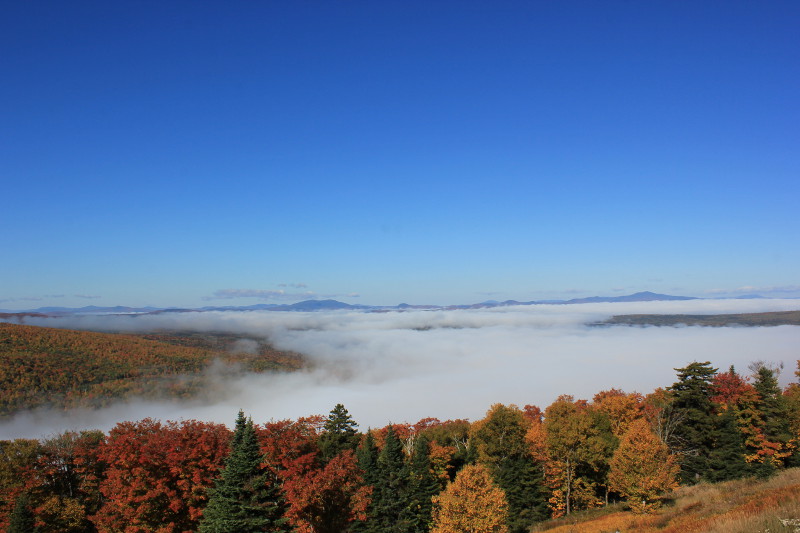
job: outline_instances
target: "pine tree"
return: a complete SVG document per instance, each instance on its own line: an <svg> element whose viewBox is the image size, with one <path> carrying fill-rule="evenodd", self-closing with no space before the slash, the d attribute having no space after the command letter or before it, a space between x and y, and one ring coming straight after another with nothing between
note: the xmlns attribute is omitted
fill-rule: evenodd
<svg viewBox="0 0 800 533"><path fill-rule="evenodd" d="M709 457L714 444L712 428L714 424L713 405L711 401L711 386L712 380L717 371L709 362L700 363L694 362L683 368L675 369L678 373L678 381L669 388L673 397L672 408L681 421L673 434L678 450L681 455L681 467L680 478L683 483L691 484L709 476Z"/></svg>
<svg viewBox="0 0 800 533"><path fill-rule="evenodd" d="M225 465L214 487L210 492L210 497L198 530L204 533L229 533L235 531L239 533L267 531L280 532L289 531L284 517L285 505L282 499L279 483L276 476L267 469L262 467L263 457L260 451L254 426L251 419L245 419L244 413L240 411L237 417L230 455L226 458Z"/></svg>
<svg viewBox="0 0 800 533"><path fill-rule="evenodd" d="M416 438L409 468L409 506L406 512L410 526L410 531L414 533L428 533L431 524L433 503L432 498L440 492L439 482L432 470L429 455L429 441L423 434Z"/></svg>
<svg viewBox="0 0 800 533"><path fill-rule="evenodd" d="M354 450L358 442L357 429L358 426L352 418L345 407L341 404L337 404L330 413L327 420L324 425L322 434L319 439L319 446L324 461L329 461L344 450Z"/></svg>

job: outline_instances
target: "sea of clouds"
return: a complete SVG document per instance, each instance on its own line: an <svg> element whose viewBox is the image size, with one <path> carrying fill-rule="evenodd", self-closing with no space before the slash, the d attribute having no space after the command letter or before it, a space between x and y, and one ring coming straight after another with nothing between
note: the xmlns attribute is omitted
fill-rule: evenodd
<svg viewBox="0 0 800 533"><path fill-rule="evenodd" d="M21 414L0 425L0 439L45 437L62 431L93 428L108 430L120 421L149 417L165 420L197 419L231 424L240 408L257 422L327 413L336 403L343 403L363 429L430 417L480 419L493 403L534 404L544 408L562 394L589 399L599 391L614 388L645 393L675 382L675 369L694 361L707 361L724 371L732 364L743 374L751 362L760 360L785 366L780 383L795 381L794 371L800 355L800 327L598 327L589 325L621 313L706 314L794 310L800 308L799 300L694 300L690 301L518 306L476 310L385 312L217 312L140 315L76 316L26 320L26 324L105 331L149 331L159 329L230 332L240 335L242 347L257 339L267 339L275 348L303 353L314 363L309 371L218 378L225 394L213 403L161 403L134 401L95 411L38 411Z"/></svg>

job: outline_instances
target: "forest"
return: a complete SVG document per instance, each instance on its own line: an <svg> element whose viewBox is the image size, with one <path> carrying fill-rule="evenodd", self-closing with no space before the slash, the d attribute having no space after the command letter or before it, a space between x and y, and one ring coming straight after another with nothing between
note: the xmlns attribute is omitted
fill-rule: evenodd
<svg viewBox="0 0 800 533"><path fill-rule="evenodd" d="M584 531L618 530L647 531L645 521L679 502L689 502L669 516L679 525L653 527L653 531L711 531L712 516L695 514L705 501L720 501L720 508L742 511L799 500L800 384L797 380L782 390L777 379L781 369L762 362L753 363L744 375L732 367L721 371L707 362L692 362L676 370L675 383L645 394L608 388L588 400L562 396L546 407L494 404L479 421L425 419L363 430L340 403L327 414L289 420L268 420L269 413L232 413L233 431L220 424L192 420L163 422L150 419L121 422L107 433L96 431L68 432L41 440L21 439L0 442L0 529L11 532L236 532L261 531L311 533L421 533L558 531L565 520L606 509L626 513L614 526L591 526ZM769 487L768 497L755 489ZM745 493L751 498L736 504Z"/></svg>
<svg viewBox="0 0 800 533"><path fill-rule="evenodd" d="M224 363L221 369L230 373L243 372L291 371L303 367L306 361L299 354L276 350L262 341L252 341L243 345L239 336L220 333L162 332L143 334L115 334L0 323L0 419L21 410L42 407L60 408L89 407L95 408L133 397L146 399L193 398L214 393L213 383L204 372L214 360Z"/></svg>

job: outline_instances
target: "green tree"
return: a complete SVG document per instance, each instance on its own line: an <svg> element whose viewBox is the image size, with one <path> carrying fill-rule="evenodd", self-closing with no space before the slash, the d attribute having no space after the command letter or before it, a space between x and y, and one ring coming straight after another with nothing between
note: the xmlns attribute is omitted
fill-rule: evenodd
<svg viewBox="0 0 800 533"><path fill-rule="evenodd" d="M409 467L409 505L407 513L411 533L427 533L431 526L433 504L431 499L440 492L439 481L433 472L429 455L429 441L425 435L420 435L415 439L414 448Z"/></svg>
<svg viewBox="0 0 800 533"><path fill-rule="evenodd" d="M680 479L682 483L692 484L709 477L710 471L709 463L711 451L714 446L714 437L712 429L714 425L713 405L711 399L711 383L717 371L709 362L694 362L683 368L674 369L678 372L678 381L668 388L673 398L671 407L680 420L673 434L676 450L680 457Z"/></svg>
<svg viewBox="0 0 800 533"><path fill-rule="evenodd" d="M403 451L403 445L391 424L388 428L384 444L378 456L378 475L372 496L371 514L368 518L375 530L384 533L397 533L409 531L410 525L406 515L409 498L408 490L409 478L409 472Z"/></svg>
<svg viewBox="0 0 800 533"><path fill-rule="evenodd" d="M534 460L525 437L531 424L520 409L515 406L496 404L491 407L485 418L475 424L471 439L477 452L478 460L487 465L495 482L505 493L508 506L507 523L510 533L527 532L533 523L546 518L547 508L543 469Z"/></svg>
<svg viewBox="0 0 800 533"><path fill-rule="evenodd" d="M17 497L12 511L9 517L7 533L35 533L39 530L35 526L35 517L31 507L30 499L27 492L22 492Z"/></svg>
<svg viewBox="0 0 800 533"><path fill-rule="evenodd" d="M329 461L344 450L354 450L358 443L357 425L345 407L341 404L337 404L330 413L324 425L322 434L319 439L319 447L324 461Z"/></svg>
<svg viewBox="0 0 800 533"><path fill-rule="evenodd" d="M284 517L285 507L277 478L267 469L262 466L263 460L252 419L245 419L244 413L240 411L237 417L230 455L226 458L224 467L214 487L210 492L209 502L204 512L199 531L205 533L217 533L269 531L277 532L289 531Z"/></svg>
<svg viewBox="0 0 800 533"><path fill-rule="evenodd" d="M787 401L778 384L779 369L773 368L762 362L757 362L750 366L754 373L754 380L753 384L758 396L755 403L756 409L760 412L763 423L762 431L765 441L763 460L759 462L758 475L767 476L773 473L775 469L783 466L786 459L790 454L788 445L792 437L790 425L791 413Z"/></svg>

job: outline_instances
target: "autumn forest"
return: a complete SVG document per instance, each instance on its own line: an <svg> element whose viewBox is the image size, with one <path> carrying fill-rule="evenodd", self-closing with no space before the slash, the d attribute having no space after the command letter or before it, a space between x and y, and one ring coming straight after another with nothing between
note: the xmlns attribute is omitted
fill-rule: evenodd
<svg viewBox="0 0 800 533"><path fill-rule="evenodd" d="M676 489L777 478L800 464L800 360L795 382L783 389L778 384L779 367L756 361L747 369L715 368L708 362L690 362L677 370L673 383L645 394L608 388L585 400L563 395L547 406L494 404L478 421L425 419L378 428L361 428L342 403L328 413L291 420L273 420L268 413L231 413L231 426L195 420L175 422L149 419L121 422L108 432L92 430L62 433L45 438L0 441L0 529L11 532L220 532L379 533L530 532L594 510L619 509L633 516L651 516L672 503ZM142 394L184 396L198 394L204 387L200 370L216 357L232 367L262 372L292 370L307 364L300 356L263 345L244 351L230 350L235 337L166 333L133 336L0 324L1 415L44 405L61 408L97 405ZM782 497L798 500L800 485L795 483ZM681 531L709 531L701 521Z"/></svg>

